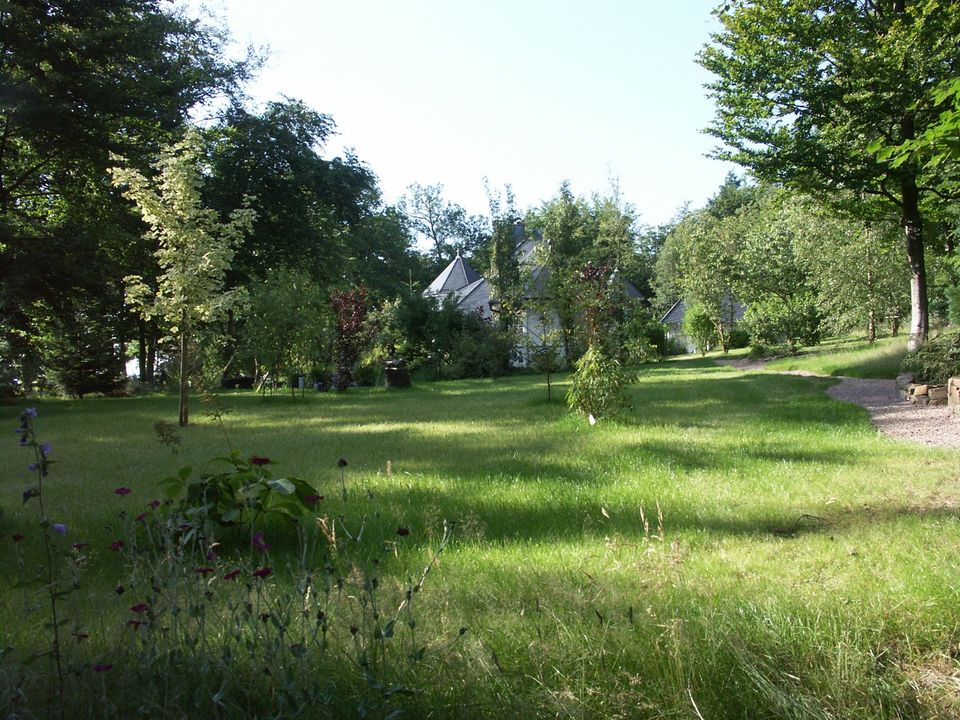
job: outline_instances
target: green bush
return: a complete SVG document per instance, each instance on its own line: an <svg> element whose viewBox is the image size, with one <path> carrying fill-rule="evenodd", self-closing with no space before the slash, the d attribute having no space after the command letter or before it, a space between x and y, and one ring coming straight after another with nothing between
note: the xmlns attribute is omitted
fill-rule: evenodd
<svg viewBox="0 0 960 720"><path fill-rule="evenodd" d="M927 343L915 352L907 355L901 366L901 372L912 373L917 381L934 384L946 384L950 377L960 376L960 333L949 333Z"/></svg>
<svg viewBox="0 0 960 720"><path fill-rule="evenodd" d="M715 325L707 312L701 307L697 305L691 305L686 310L682 325L682 331L690 340L702 355L706 354L718 340Z"/></svg>
<svg viewBox="0 0 960 720"><path fill-rule="evenodd" d="M607 356L598 346L591 345L586 352L576 363L571 386L566 400L570 409L597 420L617 414L628 406L626 388L629 382L629 376L624 371L620 362L615 358Z"/></svg>

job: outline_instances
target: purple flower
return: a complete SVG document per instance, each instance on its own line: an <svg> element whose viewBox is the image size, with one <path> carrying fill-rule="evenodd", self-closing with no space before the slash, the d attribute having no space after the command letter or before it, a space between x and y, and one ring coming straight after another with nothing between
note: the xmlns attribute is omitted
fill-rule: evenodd
<svg viewBox="0 0 960 720"><path fill-rule="evenodd" d="M114 493L120 496L124 496L128 495L132 493L131 489L127 487L122 486L115 489Z"/></svg>
<svg viewBox="0 0 960 720"><path fill-rule="evenodd" d="M31 419L35 419L38 415L37 411L35 407L27 407L23 412L23 417Z"/></svg>
<svg viewBox="0 0 960 720"><path fill-rule="evenodd" d="M51 525L51 529L59 534L66 534L67 528L65 524L61 523L54 523Z"/></svg>
<svg viewBox="0 0 960 720"><path fill-rule="evenodd" d="M30 499L39 495L39 491L35 488L29 488L23 492L22 496L23 504L27 503Z"/></svg>
<svg viewBox="0 0 960 720"><path fill-rule="evenodd" d="M271 463L270 459L266 457L259 456L253 455L250 460L250 464L255 466L260 467L267 465Z"/></svg>
<svg viewBox="0 0 960 720"><path fill-rule="evenodd" d="M25 535L18 533L14 533L11 537L14 542L18 543L25 539Z"/></svg>
<svg viewBox="0 0 960 720"><path fill-rule="evenodd" d="M40 444L39 448L42 456L45 457L49 455L52 451L52 444L48 442L45 442Z"/></svg>
<svg viewBox="0 0 960 720"><path fill-rule="evenodd" d="M256 532L251 540L251 544L253 548L261 552L264 552L272 546L265 541L265 540L262 532Z"/></svg>
<svg viewBox="0 0 960 720"><path fill-rule="evenodd" d="M273 572L272 567L268 566L259 568L252 573L253 577L264 578L270 576Z"/></svg>
<svg viewBox="0 0 960 720"><path fill-rule="evenodd" d="M113 542L110 546L110 550L115 552L120 550L124 547L124 543L121 539Z"/></svg>
<svg viewBox="0 0 960 720"><path fill-rule="evenodd" d="M141 614L149 610L149 605L146 603L138 603L131 607L130 610L135 613Z"/></svg>

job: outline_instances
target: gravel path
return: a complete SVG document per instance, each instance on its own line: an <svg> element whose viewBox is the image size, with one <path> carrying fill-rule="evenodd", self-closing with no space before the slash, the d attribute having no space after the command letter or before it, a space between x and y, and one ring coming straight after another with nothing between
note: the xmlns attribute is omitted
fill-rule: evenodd
<svg viewBox="0 0 960 720"><path fill-rule="evenodd" d="M868 410L872 421L879 431L888 436L930 446L960 448L960 422L952 420L950 408L944 407L924 407L900 400L894 380L848 378L843 376L839 383L828 388L827 393L835 399L860 405ZM763 370L763 362L740 360L716 360L720 364L747 370ZM812 375L801 371L786 374Z"/></svg>

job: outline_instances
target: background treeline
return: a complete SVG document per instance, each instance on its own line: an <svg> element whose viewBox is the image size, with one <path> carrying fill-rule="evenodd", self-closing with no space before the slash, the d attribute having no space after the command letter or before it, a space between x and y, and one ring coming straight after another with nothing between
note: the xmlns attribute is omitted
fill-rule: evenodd
<svg viewBox="0 0 960 720"><path fill-rule="evenodd" d="M176 323L134 307L129 278L138 278L138 293L160 292L165 275L154 235L110 169L122 166L154 183L162 176L156 160L194 127L202 149L195 168L201 203L227 221L238 207L251 210L252 225L232 244L229 263L218 283L241 300L190 336L193 384L219 384L222 378L249 378L262 387L303 374L309 382L373 382L384 358L398 355L435 376L494 375L507 369L523 339L518 333L521 313L540 313L552 330L543 347L530 349L529 359L543 370L567 368L583 354L598 328L607 351L624 363L660 358L672 349L657 319L680 298L688 305L685 331L703 349L747 342L795 350L827 333L896 331L909 312L910 271L899 218L889 203L847 190L802 193L773 183L755 184L730 176L703 210L684 209L664 227L645 227L614 184L606 192L580 197L564 182L554 197L521 211L509 191L489 190L490 214L471 215L435 185L413 185L395 207L383 202L375 172L354 155L331 157L324 149L335 128L333 118L290 98L253 107L242 91L261 61L255 52L230 60L226 35L155 0L105 0L101 3L8 1L0 9L0 35L5 50L0 76L0 383L3 394L58 390L73 395L122 390L126 360L136 358L140 383L151 388L179 379ZM427 283L460 252L487 278L499 313L495 322L484 321L420 296ZM949 258L958 222L955 207L932 196L924 210L933 318L946 317L948 289L958 285ZM527 240L536 241L534 264L546 270L535 277L519 251ZM623 279L632 282L645 299L633 303L623 296ZM747 308L738 330L728 317L735 302ZM603 286L602 321L597 321L595 288ZM584 280L590 273L606 281L594 287Z"/></svg>

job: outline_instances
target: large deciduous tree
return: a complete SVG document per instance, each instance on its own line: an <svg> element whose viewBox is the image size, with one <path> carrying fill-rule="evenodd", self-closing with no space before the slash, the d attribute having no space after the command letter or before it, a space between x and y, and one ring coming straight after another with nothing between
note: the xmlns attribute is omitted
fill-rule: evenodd
<svg viewBox="0 0 960 720"><path fill-rule="evenodd" d="M224 290L224 281L233 257L235 245L251 228L255 215L253 210L245 207L232 211L228 221L222 222L218 211L202 206L201 196L203 148L199 132L190 129L183 140L162 150L155 165L156 177L148 178L133 168L119 167L111 169L114 182L135 205L149 229L147 235L156 245L155 255L160 271L154 288L138 275L126 277L128 302L146 319L160 318L179 344L179 425L188 425L189 378L194 369L190 356L197 331L203 326L226 317L238 300L239 292Z"/></svg>
<svg viewBox="0 0 960 720"><path fill-rule="evenodd" d="M715 12L722 25L698 59L717 78L708 86L716 103L716 119L708 131L725 143L715 155L750 168L758 177L817 193L835 193L841 189L877 196L896 207L904 230L911 273L911 344L915 346L926 338L929 324L924 246L923 200L941 186L916 159L909 159L897 167L879 159L871 149L877 145L896 146L918 137L937 122L939 113L929 92L936 84L960 74L960 7L955 0L729 0Z"/></svg>

